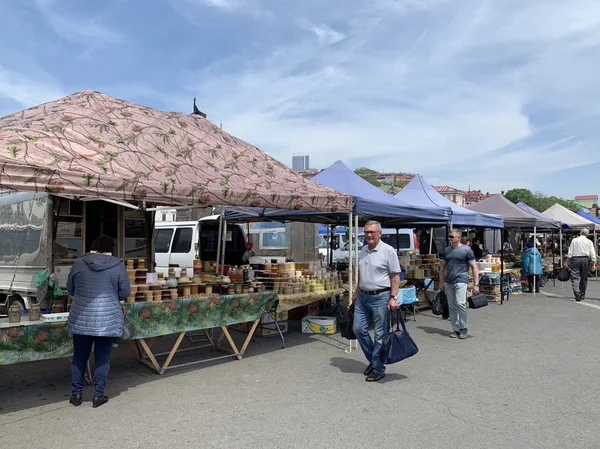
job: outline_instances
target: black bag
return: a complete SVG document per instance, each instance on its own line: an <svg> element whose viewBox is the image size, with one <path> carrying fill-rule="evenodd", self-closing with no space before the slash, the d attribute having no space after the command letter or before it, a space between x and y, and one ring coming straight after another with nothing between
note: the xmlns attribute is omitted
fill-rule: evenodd
<svg viewBox="0 0 600 449"><path fill-rule="evenodd" d="M445 301L447 305L447 298L445 292L442 290L438 292L438 293L433 300L431 304L433 314L436 315L442 315L443 313L444 307L444 303Z"/></svg>
<svg viewBox="0 0 600 449"><path fill-rule="evenodd" d="M557 276L557 279L562 282L566 282L570 280L571 276L570 269L567 267L563 267L559 272Z"/></svg>
<svg viewBox="0 0 600 449"><path fill-rule="evenodd" d="M404 322L401 318L399 311L397 309L397 321L395 330L393 329L393 325L390 316L390 328L392 329L385 338L384 340L381 354L383 363L387 365L396 363L400 361L413 356L419 352L418 347L408 333ZM403 327L400 329L399 324Z"/></svg>
<svg viewBox="0 0 600 449"><path fill-rule="evenodd" d="M353 302L350 306L344 315L340 318L339 323L340 330L342 337L343 337L349 340L356 340L357 338L353 330L355 304Z"/></svg>
<svg viewBox="0 0 600 449"><path fill-rule="evenodd" d="M442 301L442 318L445 320L449 318L449 308L448 304L447 295L444 293L445 294L441 297Z"/></svg>
<svg viewBox="0 0 600 449"><path fill-rule="evenodd" d="M475 309L487 306L488 305L488 301L485 295L483 294L479 294L475 296L472 296L468 298L469 308Z"/></svg>

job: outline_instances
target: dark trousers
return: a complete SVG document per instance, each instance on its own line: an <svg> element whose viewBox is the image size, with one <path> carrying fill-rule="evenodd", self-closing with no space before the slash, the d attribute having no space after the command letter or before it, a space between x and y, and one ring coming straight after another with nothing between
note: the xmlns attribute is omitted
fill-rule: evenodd
<svg viewBox="0 0 600 449"><path fill-rule="evenodd" d="M103 396L108 376L110 365L110 358L114 337L97 337L77 334L73 334L73 340L74 352L72 362L72 394L77 394L82 393L84 385L84 377L88 360L91 354L92 344L94 345L94 396Z"/></svg>
<svg viewBox="0 0 600 449"><path fill-rule="evenodd" d="M585 296L587 288L588 280L589 262L589 258L585 257L573 257L569 262L569 266L571 274L572 289L575 295Z"/></svg>
<svg viewBox="0 0 600 449"><path fill-rule="evenodd" d="M535 277L535 289L536 293L539 293L540 289L540 275L528 275L528 280L529 292L531 293L533 290L533 283Z"/></svg>

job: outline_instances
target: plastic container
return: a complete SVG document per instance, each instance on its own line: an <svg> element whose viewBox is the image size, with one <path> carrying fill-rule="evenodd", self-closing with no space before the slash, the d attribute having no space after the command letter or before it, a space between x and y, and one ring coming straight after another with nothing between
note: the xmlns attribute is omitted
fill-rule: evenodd
<svg viewBox="0 0 600 449"><path fill-rule="evenodd" d="M336 319L333 317L311 316L307 316L301 319L302 333L319 334L335 334L337 329L336 326Z"/></svg>

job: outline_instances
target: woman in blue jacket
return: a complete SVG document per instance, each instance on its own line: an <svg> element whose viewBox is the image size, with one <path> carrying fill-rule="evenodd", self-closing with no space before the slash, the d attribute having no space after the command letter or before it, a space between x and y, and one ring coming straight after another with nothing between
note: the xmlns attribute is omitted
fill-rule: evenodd
<svg viewBox="0 0 600 449"><path fill-rule="evenodd" d="M535 276L535 290L538 294L540 290L540 276L542 273L542 261L540 252L536 249L534 244L531 240L526 243L527 248L521 257L522 265L522 275L527 276L529 285L529 294L533 291L532 285Z"/></svg>
<svg viewBox="0 0 600 449"><path fill-rule="evenodd" d="M72 394L69 402L75 406L81 405L85 371L93 343L95 365L93 407L98 407L109 401L104 392L109 372L111 351L114 338L122 336L124 319L120 302L130 295L130 286L125 266L119 258L112 256L114 245L113 239L105 235L101 235L92 244L90 253L75 261L69 275L67 285L69 293L73 299L70 310L67 329L73 336L74 353L72 363Z"/></svg>

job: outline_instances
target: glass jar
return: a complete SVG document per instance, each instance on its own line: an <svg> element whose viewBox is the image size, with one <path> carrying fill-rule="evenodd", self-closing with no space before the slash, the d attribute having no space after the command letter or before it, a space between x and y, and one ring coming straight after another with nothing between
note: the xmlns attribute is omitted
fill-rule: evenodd
<svg viewBox="0 0 600 449"><path fill-rule="evenodd" d="M20 323L21 319L21 308L18 304L14 303L9 309L8 315L9 321L9 323Z"/></svg>
<svg viewBox="0 0 600 449"><path fill-rule="evenodd" d="M41 316L41 307L39 303L35 303L30 305L28 317L29 317L29 321L36 321L40 320Z"/></svg>

